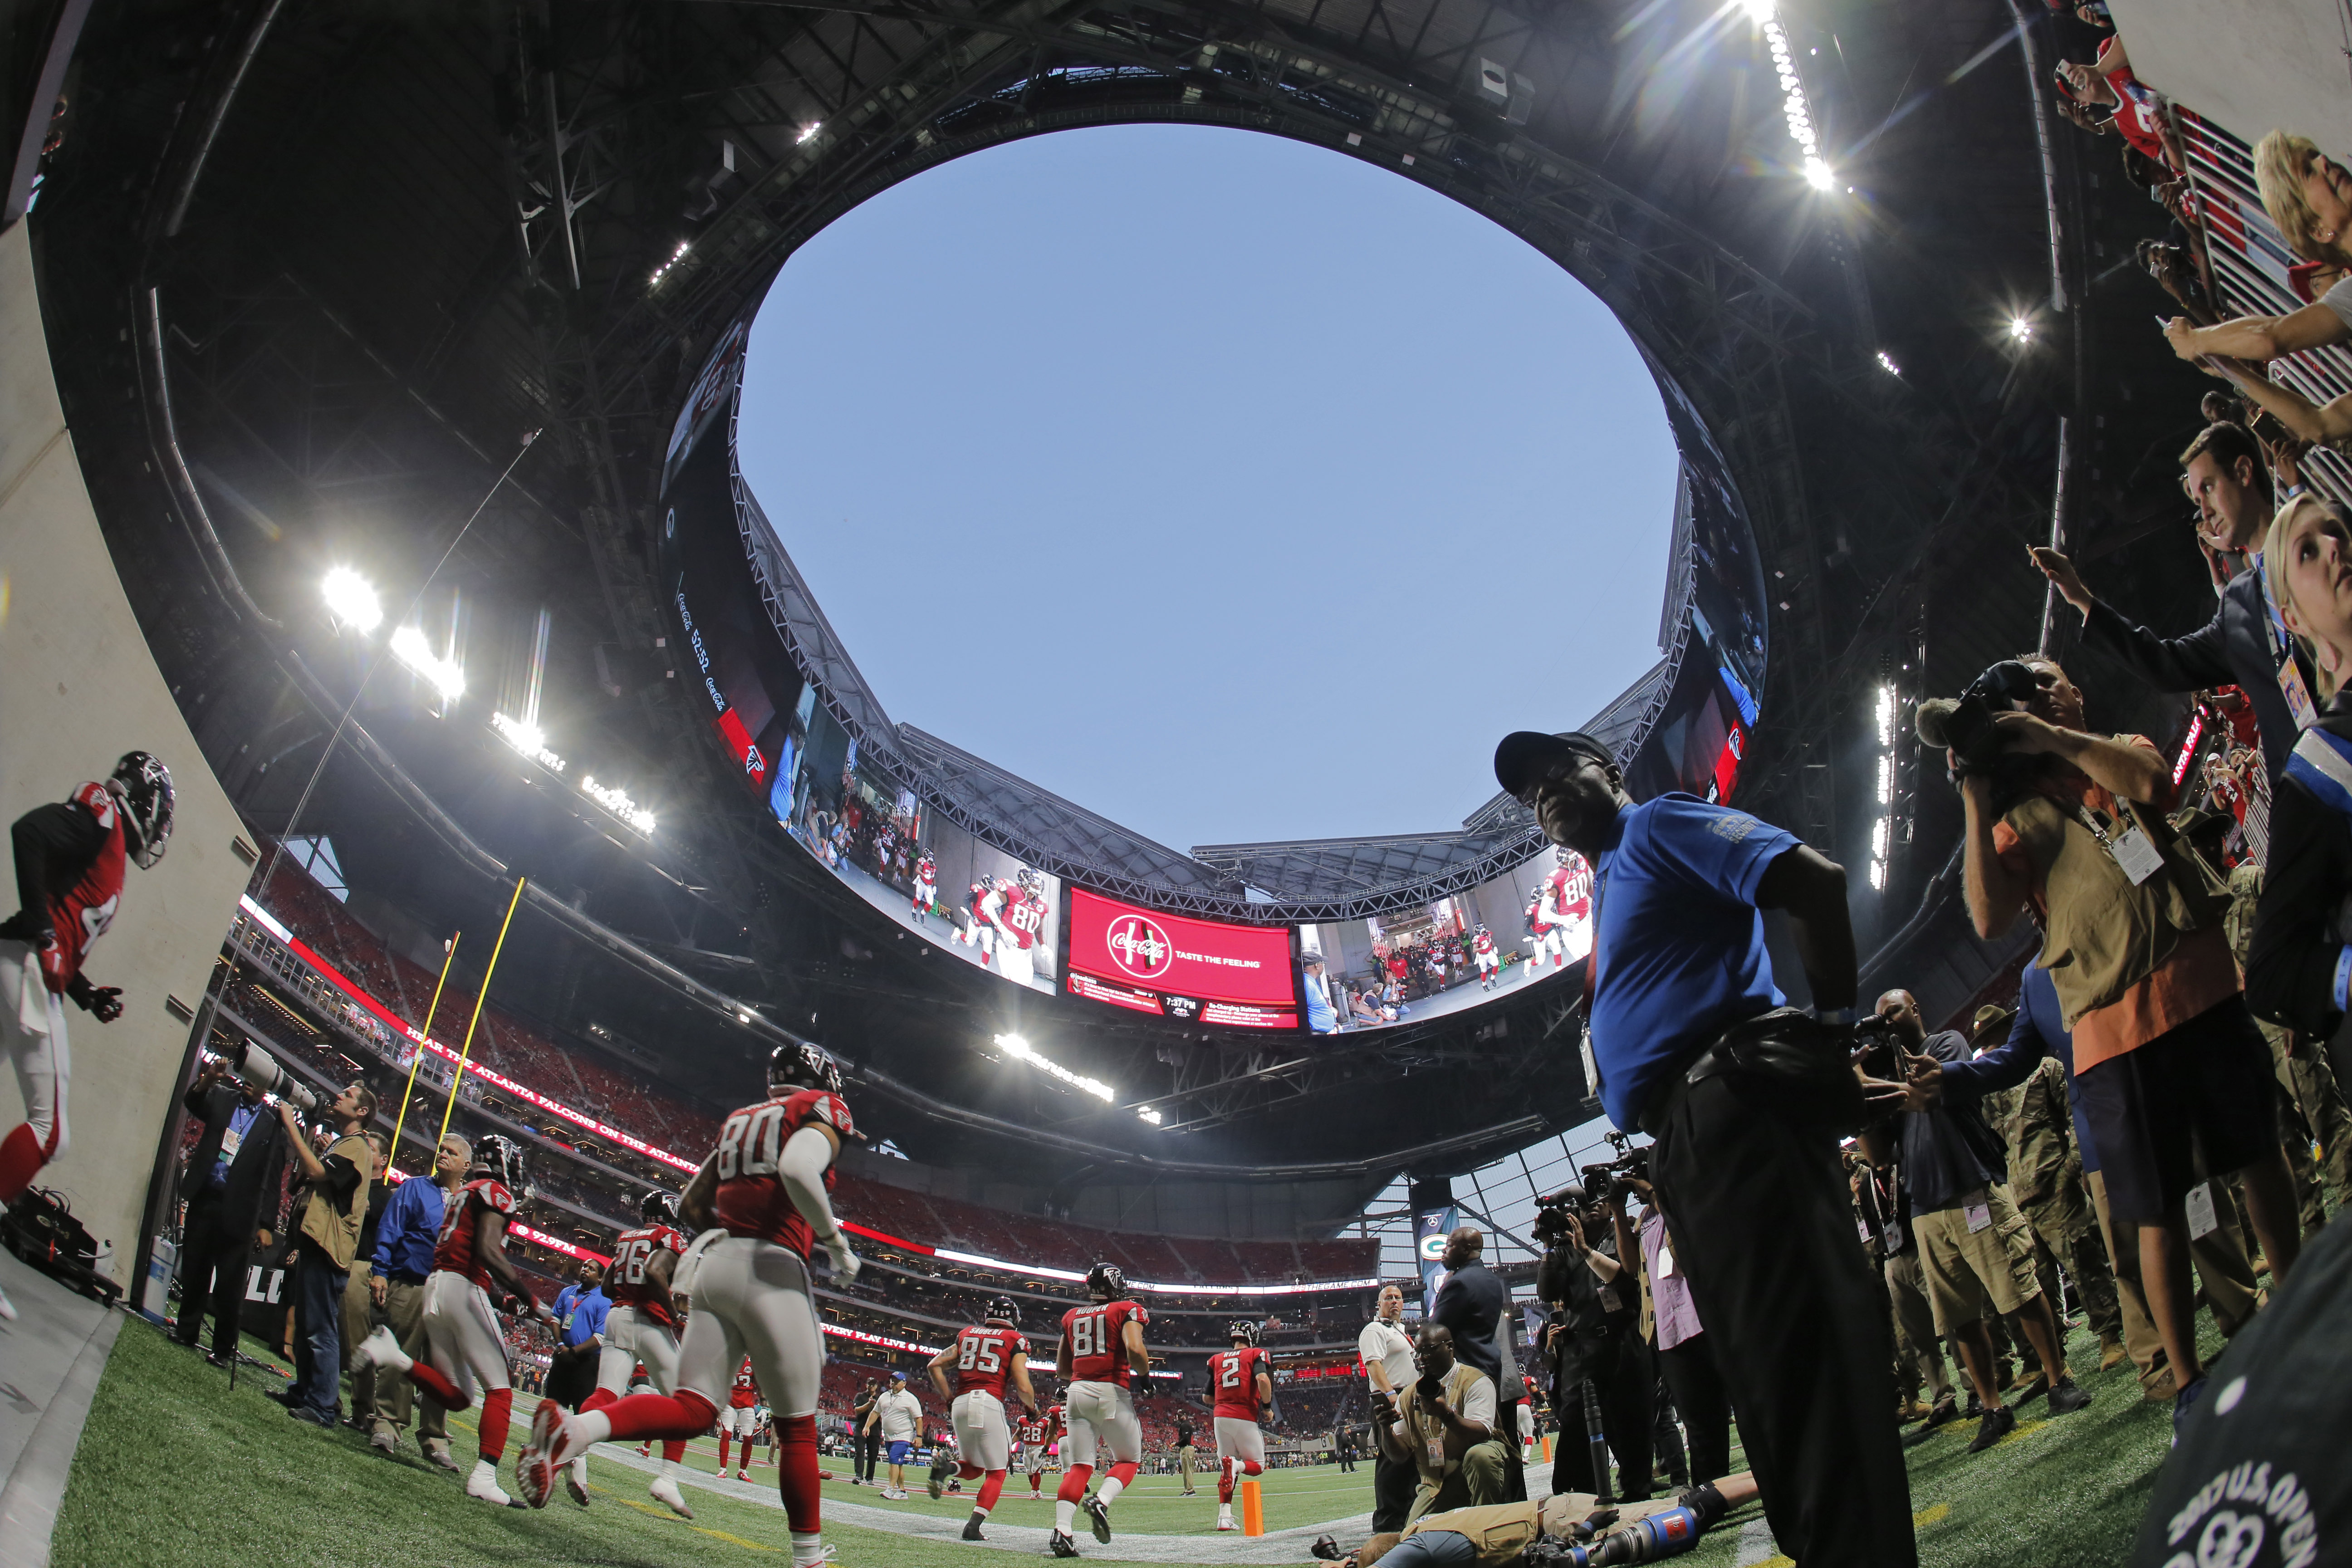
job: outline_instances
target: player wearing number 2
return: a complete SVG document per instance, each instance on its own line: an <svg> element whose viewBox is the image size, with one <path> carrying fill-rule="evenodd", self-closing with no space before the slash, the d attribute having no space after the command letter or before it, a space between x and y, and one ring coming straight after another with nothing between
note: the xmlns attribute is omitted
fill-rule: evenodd
<svg viewBox="0 0 2352 1568"><path fill-rule="evenodd" d="M1010 1436L1003 1399L1008 1383L1031 1417L1038 1409L1027 1369L1027 1346L1017 1328L1017 1305L1010 1296L999 1296L989 1303L981 1326L966 1328L929 1363L929 1375L942 1402L950 1402L960 1460L942 1447L931 1468L928 1490L934 1500L942 1497L944 1481L951 1471L965 1480L985 1477L961 1539L983 1541L982 1528L1001 1494L1010 1466ZM957 1387L951 1393L947 1373L955 1371Z"/></svg>
<svg viewBox="0 0 2352 1568"><path fill-rule="evenodd" d="M599 1409L625 1396L638 1366L662 1394L675 1393L678 1352L677 1319L684 1314L682 1301L673 1292L677 1265L688 1244L678 1230L678 1199L673 1193L651 1192L641 1203L642 1226L621 1234L604 1279L604 1291L614 1303L607 1320L596 1388L580 1406L584 1411ZM664 1443L661 1471L648 1488L649 1495L686 1519L693 1517L675 1478L683 1473L684 1440L671 1439ZM573 1460L575 1479L585 1483L585 1451Z"/></svg>
<svg viewBox="0 0 2352 1568"><path fill-rule="evenodd" d="M606 1437L692 1437L710 1426L747 1352L777 1415L779 1489L789 1523L794 1568L814 1568L824 1561L814 1419L824 1357L808 1265L813 1246L827 1250L836 1281L852 1281L861 1267L829 1208L835 1161L844 1138L859 1136L839 1092L840 1072L831 1055L812 1042L797 1041L776 1047L768 1066L769 1100L730 1112L722 1124L719 1142L681 1197L682 1217L699 1233L686 1259L692 1268L693 1310L679 1350L677 1394L638 1394L598 1409L567 1415L550 1402L534 1413L531 1440L518 1465L518 1483L531 1507L544 1507L556 1468Z"/></svg>
<svg viewBox="0 0 2352 1568"><path fill-rule="evenodd" d="M1260 1326L1254 1321L1237 1320L1228 1325L1232 1349L1211 1355L1207 1363L1213 1392L1213 1420L1220 1462L1218 1531L1234 1530L1232 1502L1237 1475L1255 1477L1263 1471L1265 1457L1263 1434L1258 1424L1260 1409L1271 1402L1270 1358L1259 1346Z"/></svg>
<svg viewBox="0 0 2352 1568"><path fill-rule="evenodd" d="M1124 1274L1116 1265L1097 1261L1087 1277L1089 1303L1064 1313L1056 1353L1056 1370L1066 1389L1064 1479L1057 1494L1055 1526L1048 1543L1055 1557L1078 1556L1071 1532L1076 1510L1083 1505L1098 1543L1111 1540L1108 1507L1136 1477L1142 1453L1142 1435L1133 1399L1133 1378L1149 1378L1150 1361L1141 1331L1149 1315L1139 1304L1125 1298ZM1113 1463L1093 1495L1087 1494L1098 1443L1108 1444Z"/></svg>

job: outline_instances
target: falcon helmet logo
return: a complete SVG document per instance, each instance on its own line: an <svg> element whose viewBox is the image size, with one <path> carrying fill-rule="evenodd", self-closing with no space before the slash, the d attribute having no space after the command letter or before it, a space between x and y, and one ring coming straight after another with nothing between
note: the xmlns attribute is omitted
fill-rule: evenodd
<svg viewBox="0 0 2352 1568"><path fill-rule="evenodd" d="M1127 914L1112 921L1105 939L1113 959L1124 972L1139 980L1151 980L1165 974L1172 963L1173 947L1164 931L1154 921L1140 914Z"/></svg>

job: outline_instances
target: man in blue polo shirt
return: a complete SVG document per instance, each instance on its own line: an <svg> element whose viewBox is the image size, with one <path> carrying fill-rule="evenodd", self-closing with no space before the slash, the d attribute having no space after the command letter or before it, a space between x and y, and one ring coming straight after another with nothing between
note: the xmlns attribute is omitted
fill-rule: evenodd
<svg viewBox="0 0 2352 1568"><path fill-rule="evenodd" d="M1881 1288L1857 1243L1834 1136L1787 1116L1767 1084L1715 1050L1727 1030L1783 1005L1765 945L1760 909L1785 911L1823 1026L1851 1035L1857 981L1843 869L1778 827L1679 793L1634 805L1610 748L1589 734L1520 732L1504 738L1494 762L1503 789L1532 808L1549 840L1579 852L1595 870L1595 930L1588 987L1591 1043L1603 1110L1620 1128L1646 1130L1655 1141L1651 1178L1700 1317L1706 1323L1779 1549L1808 1568L1906 1568L1916 1562L1907 1478L1895 1424L1891 1333Z"/></svg>

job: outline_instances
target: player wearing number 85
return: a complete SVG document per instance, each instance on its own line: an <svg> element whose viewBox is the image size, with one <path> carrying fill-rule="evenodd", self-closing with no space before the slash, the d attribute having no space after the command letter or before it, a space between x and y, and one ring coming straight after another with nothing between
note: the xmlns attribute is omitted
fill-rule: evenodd
<svg viewBox="0 0 2352 1568"><path fill-rule="evenodd" d="M1097 1541L1107 1544L1111 1539L1108 1507L1139 1472L1143 1440L1132 1393L1132 1378L1150 1375L1150 1359L1141 1332L1149 1314L1135 1301L1126 1299L1123 1273L1116 1265L1098 1261L1087 1274L1088 1304L1064 1313L1056 1353L1056 1369L1067 1390L1064 1479L1057 1494L1055 1527L1048 1542L1053 1556L1078 1556L1071 1531L1082 1501ZM1086 1495L1098 1442L1108 1443L1113 1462L1094 1495Z"/></svg>
<svg viewBox="0 0 2352 1568"><path fill-rule="evenodd" d="M999 1498L1009 1470L1011 1436L1003 1399L1008 1383L1032 1418L1038 1411L1027 1368L1027 1346L1017 1328L1017 1305L1010 1296L999 1295L987 1305L982 1325L965 1328L929 1365L929 1379L944 1403L950 1401L959 1458L941 1448L929 1471L929 1493L935 1501L942 1496L944 1479L952 1472L966 1480L985 1477L961 1539L983 1541L982 1528ZM951 1392L947 1373L954 1368L957 1386Z"/></svg>

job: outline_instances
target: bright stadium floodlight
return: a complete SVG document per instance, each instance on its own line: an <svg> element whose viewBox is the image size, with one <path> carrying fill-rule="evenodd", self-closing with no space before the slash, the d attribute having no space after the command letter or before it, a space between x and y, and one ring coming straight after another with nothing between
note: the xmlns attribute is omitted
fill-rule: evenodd
<svg viewBox="0 0 2352 1568"><path fill-rule="evenodd" d="M1156 1108L1145 1106L1138 1108L1137 1113L1139 1120L1150 1125L1157 1127L1162 1125L1164 1119L1163 1114Z"/></svg>
<svg viewBox="0 0 2352 1568"><path fill-rule="evenodd" d="M1807 183L1816 189L1824 192L1831 191L1834 183L1834 175L1829 165L1818 156L1808 156L1804 162L1803 172Z"/></svg>
<svg viewBox="0 0 2352 1568"><path fill-rule="evenodd" d="M562 773L566 768L566 761L548 748L544 735L538 726L514 718L501 711L493 711L490 720L491 727L516 751L554 773Z"/></svg>
<svg viewBox="0 0 2352 1568"><path fill-rule="evenodd" d="M2034 325L2030 317L2022 313L2011 318L2007 328L2007 334L2011 342L2021 346L2031 343L2034 334Z"/></svg>
<svg viewBox="0 0 2352 1568"><path fill-rule="evenodd" d="M1887 351L1882 350L1876 353L1876 363L1888 374L1899 376L1902 371Z"/></svg>
<svg viewBox="0 0 2352 1568"><path fill-rule="evenodd" d="M801 127L795 138L795 144L804 144L817 135L823 128L821 121Z"/></svg>
<svg viewBox="0 0 2352 1568"><path fill-rule="evenodd" d="M1041 1056L1033 1049L1024 1037L1015 1033L993 1036L993 1044L1009 1058L1025 1062L1055 1079L1107 1102L1113 1100L1116 1095L1110 1087L1097 1079L1075 1073Z"/></svg>
<svg viewBox="0 0 2352 1568"><path fill-rule="evenodd" d="M363 634L372 632L384 618L379 595L372 584L355 569L339 566L329 571L320 586L330 614L335 620Z"/></svg>
<svg viewBox="0 0 2352 1568"><path fill-rule="evenodd" d="M1752 21L1759 26L1774 21L1776 16L1776 0L1740 0L1741 6Z"/></svg>
<svg viewBox="0 0 2352 1568"><path fill-rule="evenodd" d="M403 626L394 633L389 642L390 650L402 664L434 688L445 704L454 703L465 691L465 679L461 665L454 658L446 658L432 652L420 627L412 625Z"/></svg>
<svg viewBox="0 0 2352 1568"><path fill-rule="evenodd" d="M599 785L591 775L584 775L581 783L581 791L614 816L648 837L654 833L656 822L655 815L635 804L624 788Z"/></svg>

